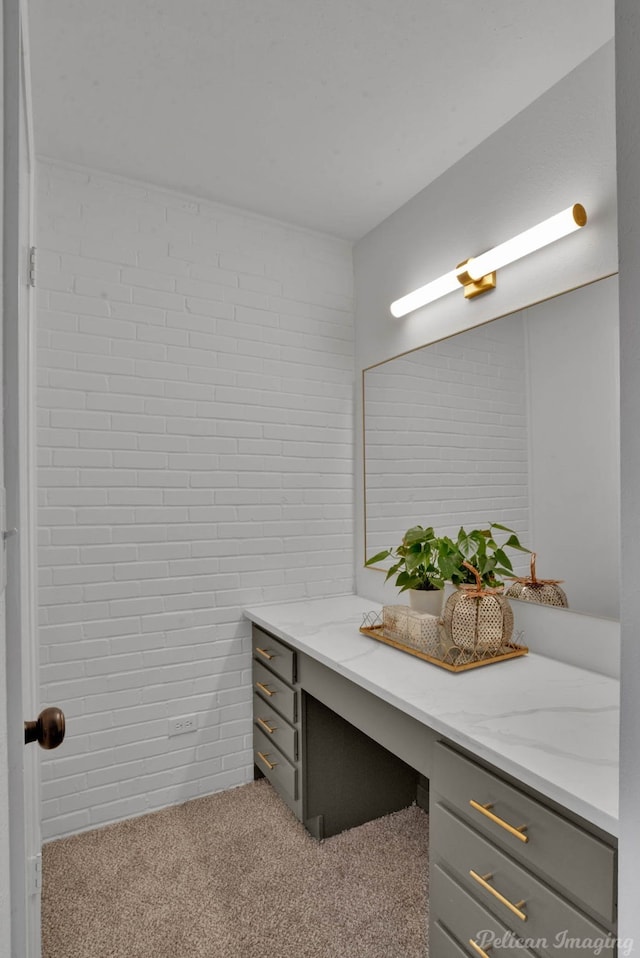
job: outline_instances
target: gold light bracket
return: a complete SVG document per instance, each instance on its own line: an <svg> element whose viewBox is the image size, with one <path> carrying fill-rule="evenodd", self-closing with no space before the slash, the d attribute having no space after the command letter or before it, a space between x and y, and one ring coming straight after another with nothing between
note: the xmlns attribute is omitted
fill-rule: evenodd
<svg viewBox="0 0 640 958"><path fill-rule="evenodd" d="M457 279L464 288L464 296L468 299L473 298L496 287L496 272L491 272L483 276L477 280L471 277L465 268L472 258L469 258L456 266Z"/></svg>
<svg viewBox="0 0 640 958"><path fill-rule="evenodd" d="M471 299L496 287L496 271L546 246L586 225L587 215L581 204L573 205L487 251L466 260L444 274L394 301L390 306L392 316L399 318L457 290L462 284L465 298Z"/></svg>

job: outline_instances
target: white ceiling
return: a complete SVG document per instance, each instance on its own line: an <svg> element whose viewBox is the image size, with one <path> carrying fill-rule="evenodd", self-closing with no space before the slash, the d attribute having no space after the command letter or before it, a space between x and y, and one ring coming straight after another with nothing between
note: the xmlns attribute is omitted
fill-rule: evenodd
<svg viewBox="0 0 640 958"><path fill-rule="evenodd" d="M28 0L36 145L38 154L92 167L251 210L350 239L361 237L613 36L613 0L283 0Z"/></svg>

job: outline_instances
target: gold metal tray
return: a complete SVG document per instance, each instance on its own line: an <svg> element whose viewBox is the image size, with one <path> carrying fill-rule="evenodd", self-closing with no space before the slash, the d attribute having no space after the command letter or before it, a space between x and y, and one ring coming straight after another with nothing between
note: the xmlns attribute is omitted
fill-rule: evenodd
<svg viewBox="0 0 640 958"><path fill-rule="evenodd" d="M360 627L359 631L363 634L423 660L452 672L460 672L522 656L528 653L528 647L511 642L505 644L499 654L481 657L475 660L458 664L433 656L404 644L385 635L382 625L371 627Z"/></svg>

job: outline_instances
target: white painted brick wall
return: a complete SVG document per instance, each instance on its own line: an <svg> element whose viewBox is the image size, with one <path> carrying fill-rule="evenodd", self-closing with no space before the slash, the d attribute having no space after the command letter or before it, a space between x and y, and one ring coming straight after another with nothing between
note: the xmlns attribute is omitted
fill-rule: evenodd
<svg viewBox="0 0 640 958"><path fill-rule="evenodd" d="M455 537L461 524L468 530L496 521L515 529L527 544L530 526L529 451L526 336L523 323L511 318L508 324L499 321L466 332L385 363L365 372L365 445L366 450L367 556L400 543L403 533L413 525L433 526L438 533ZM515 570L527 572L527 560L511 553Z"/></svg>
<svg viewBox="0 0 640 958"><path fill-rule="evenodd" d="M252 775L249 629L240 612L245 604L347 592L353 589L353 382L352 264L350 244L252 215L96 173L42 163L38 170L39 578L42 704L60 704L68 718L65 745L43 761L43 834L46 840L243 783ZM167 718L194 713L198 732L167 738Z"/></svg>

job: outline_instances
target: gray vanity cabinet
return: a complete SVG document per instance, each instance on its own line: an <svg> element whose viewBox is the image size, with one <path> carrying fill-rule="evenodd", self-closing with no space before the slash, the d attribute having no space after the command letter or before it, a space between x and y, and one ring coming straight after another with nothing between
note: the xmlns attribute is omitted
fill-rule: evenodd
<svg viewBox="0 0 640 958"><path fill-rule="evenodd" d="M430 930L430 953L434 956L460 956L472 954L482 957L482 951L494 958L513 958L514 952L513 936L506 925L495 916L491 914L439 865L432 863L430 867L430 893L429 900L431 917ZM533 953L527 948L518 947L515 953L522 958L533 958ZM456 939L462 943L457 945Z"/></svg>
<svg viewBox="0 0 640 958"><path fill-rule="evenodd" d="M279 640L254 625L252 636L253 660L253 737L254 763L258 777L265 775L298 819L302 820L302 785L300 768L301 738L301 692L297 682L297 653Z"/></svg>
<svg viewBox="0 0 640 958"><path fill-rule="evenodd" d="M403 718L401 714L369 693L357 689L254 624L253 631L253 741L256 774L267 778L296 816L314 837L321 839L406 807L416 800L420 776L418 772L380 742L380 726L387 731Z"/></svg>
<svg viewBox="0 0 640 958"><path fill-rule="evenodd" d="M560 813L556 809L442 743L438 743L431 787L430 821L431 893L431 927L439 924L463 946L463 954L482 955L482 943L473 934L481 934L498 921L513 939L523 940L534 954L550 958L577 946L570 943L580 941L580 954L615 957L615 885L616 853L611 844ZM498 933L490 954L500 954L499 943L503 940Z"/></svg>
<svg viewBox="0 0 640 958"><path fill-rule="evenodd" d="M256 774L266 776L295 815L315 837L321 839L423 800L428 785L430 826L430 949L434 958L484 957L519 954L527 958L554 958L566 952L614 958L616 950L616 840L536 792L445 741L431 727L255 625L253 629L254 755Z"/></svg>

